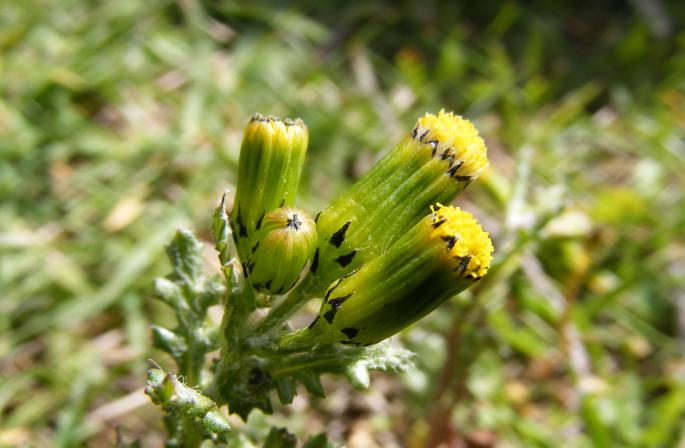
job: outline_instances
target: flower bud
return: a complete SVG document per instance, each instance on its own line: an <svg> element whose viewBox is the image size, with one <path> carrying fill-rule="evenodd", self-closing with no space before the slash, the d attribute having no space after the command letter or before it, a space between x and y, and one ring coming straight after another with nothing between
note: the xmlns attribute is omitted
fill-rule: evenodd
<svg viewBox="0 0 685 448"><path fill-rule="evenodd" d="M367 345L376 343L391 336L429 313L445 300L469 287L487 273L492 256L493 246L488 233L483 231L476 219L470 214L455 207L438 205L435 210L407 232L385 252L346 276L342 277L331 284L325 295L319 315L309 330L321 333L321 339L341 342L354 345Z"/></svg>
<svg viewBox="0 0 685 448"><path fill-rule="evenodd" d="M255 236L255 244L251 247L249 256L244 268L254 288L268 294L283 294L292 288L298 280L300 275L307 267L312 258L316 246L317 238L315 224L311 217L304 211L293 208L279 208L266 213Z"/></svg>
<svg viewBox="0 0 685 448"><path fill-rule="evenodd" d="M249 249L254 243L254 235L266 213L271 210L293 204L299 183L308 143L308 130L302 120L281 119L276 117L255 114L245 130L241 147L237 187L232 216L240 254L243 259L247 257Z"/></svg>
<svg viewBox="0 0 685 448"><path fill-rule="evenodd" d="M316 218L319 235L319 245L312 268L314 276L310 292L319 293L334 279L342 276L377 256L385 250L424 216L430 205L439 202L450 203L487 165L486 147L472 123L462 117L442 111L437 115L427 114L419 119L412 132L408 135L386 155L361 179Z"/></svg>

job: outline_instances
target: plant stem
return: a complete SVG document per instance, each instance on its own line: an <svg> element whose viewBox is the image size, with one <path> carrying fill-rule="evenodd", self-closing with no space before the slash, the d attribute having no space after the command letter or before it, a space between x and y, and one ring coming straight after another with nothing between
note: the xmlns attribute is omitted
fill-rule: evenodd
<svg viewBox="0 0 685 448"><path fill-rule="evenodd" d="M224 354L239 350L239 344L246 325L247 319L249 315L255 308L255 299L253 290L248 284L238 268L234 266L230 268L230 275L226 274L226 279L229 285L224 312L220 328L221 335L220 339L221 341L222 359Z"/></svg>
<svg viewBox="0 0 685 448"><path fill-rule="evenodd" d="M306 289L309 282L306 280L297 287L282 301L273 307L270 311L256 327L254 330L260 334L267 333L276 328L305 304L311 298L306 295Z"/></svg>
<svg viewBox="0 0 685 448"><path fill-rule="evenodd" d="M460 357L460 355L464 321L467 317L466 313L457 312L450 328L450 332L446 337L447 347L446 352L447 358L444 362L436 390L434 394L434 405L430 414L428 437L425 444L426 447L438 446L442 443L447 441L449 431L451 411L458 401L460 396L464 394L467 366L461 366L458 372L456 368Z"/></svg>
<svg viewBox="0 0 685 448"><path fill-rule="evenodd" d="M193 421L189 419L185 419L183 423L183 428L184 448L195 448L200 446L203 440L202 429L197 426Z"/></svg>
<svg viewBox="0 0 685 448"><path fill-rule="evenodd" d="M279 354L293 353L303 351L307 351L326 342L335 342L324 340L324 336L317 325L312 327L302 329L289 333L285 334L279 338L277 350Z"/></svg>

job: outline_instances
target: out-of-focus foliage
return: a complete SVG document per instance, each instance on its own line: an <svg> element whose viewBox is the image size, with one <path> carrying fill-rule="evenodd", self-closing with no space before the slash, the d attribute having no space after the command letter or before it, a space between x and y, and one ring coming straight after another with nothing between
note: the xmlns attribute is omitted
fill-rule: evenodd
<svg viewBox="0 0 685 448"><path fill-rule="evenodd" d="M304 118L310 130L310 149L301 195L313 213L367 169L373 159L409 129L418 115L444 107L473 119L490 148L491 170L459 199L494 236L497 257L493 271L471 295L445 305L401 337L418 355L418 367L401 379L375 375L369 393L355 394L336 382L327 401L297 402L272 419L253 412L247 430L265 437L271 424L286 426L302 438L325 430L350 446L435 446L440 442L478 446L674 446L685 442L685 238L685 32L685 8L680 1L643 0L596 2L374 2L272 2L146 1L8 0L0 3L0 410L0 445L110 446L118 429L123 442L139 438L144 446L158 446L164 434L156 412L142 392L146 358L152 353L148 322L171 322L171 315L151 298L151 279L167 271L162 249L179 226L192 227L209 239L210 213L223 189L233 184L242 129L253 111Z"/></svg>

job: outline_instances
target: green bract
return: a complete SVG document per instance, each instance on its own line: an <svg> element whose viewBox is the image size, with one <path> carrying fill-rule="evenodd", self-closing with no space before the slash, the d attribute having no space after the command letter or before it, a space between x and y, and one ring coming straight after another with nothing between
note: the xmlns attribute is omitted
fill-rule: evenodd
<svg viewBox="0 0 685 448"><path fill-rule="evenodd" d="M319 316L309 330L315 333L323 333L322 340L340 341L352 345L367 345L376 343L391 336L429 313L445 300L471 286L485 274L489 266L493 249L488 233L484 232L473 216L455 207L443 207L438 204L438 209L423 219L405 234L384 253L365 264L356 270L332 283L325 294Z"/></svg>

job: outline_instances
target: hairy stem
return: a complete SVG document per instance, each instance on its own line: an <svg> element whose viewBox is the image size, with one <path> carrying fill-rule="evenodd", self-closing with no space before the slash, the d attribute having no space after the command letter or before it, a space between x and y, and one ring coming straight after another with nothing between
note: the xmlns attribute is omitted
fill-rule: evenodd
<svg viewBox="0 0 685 448"><path fill-rule="evenodd" d="M305 281L288 294L285 299L273 307L260 323L256 326L255 331L261 334L267 333L283 324L286 320L302 307L310 298L305 293L308 282L306 279Z"/></svg>

